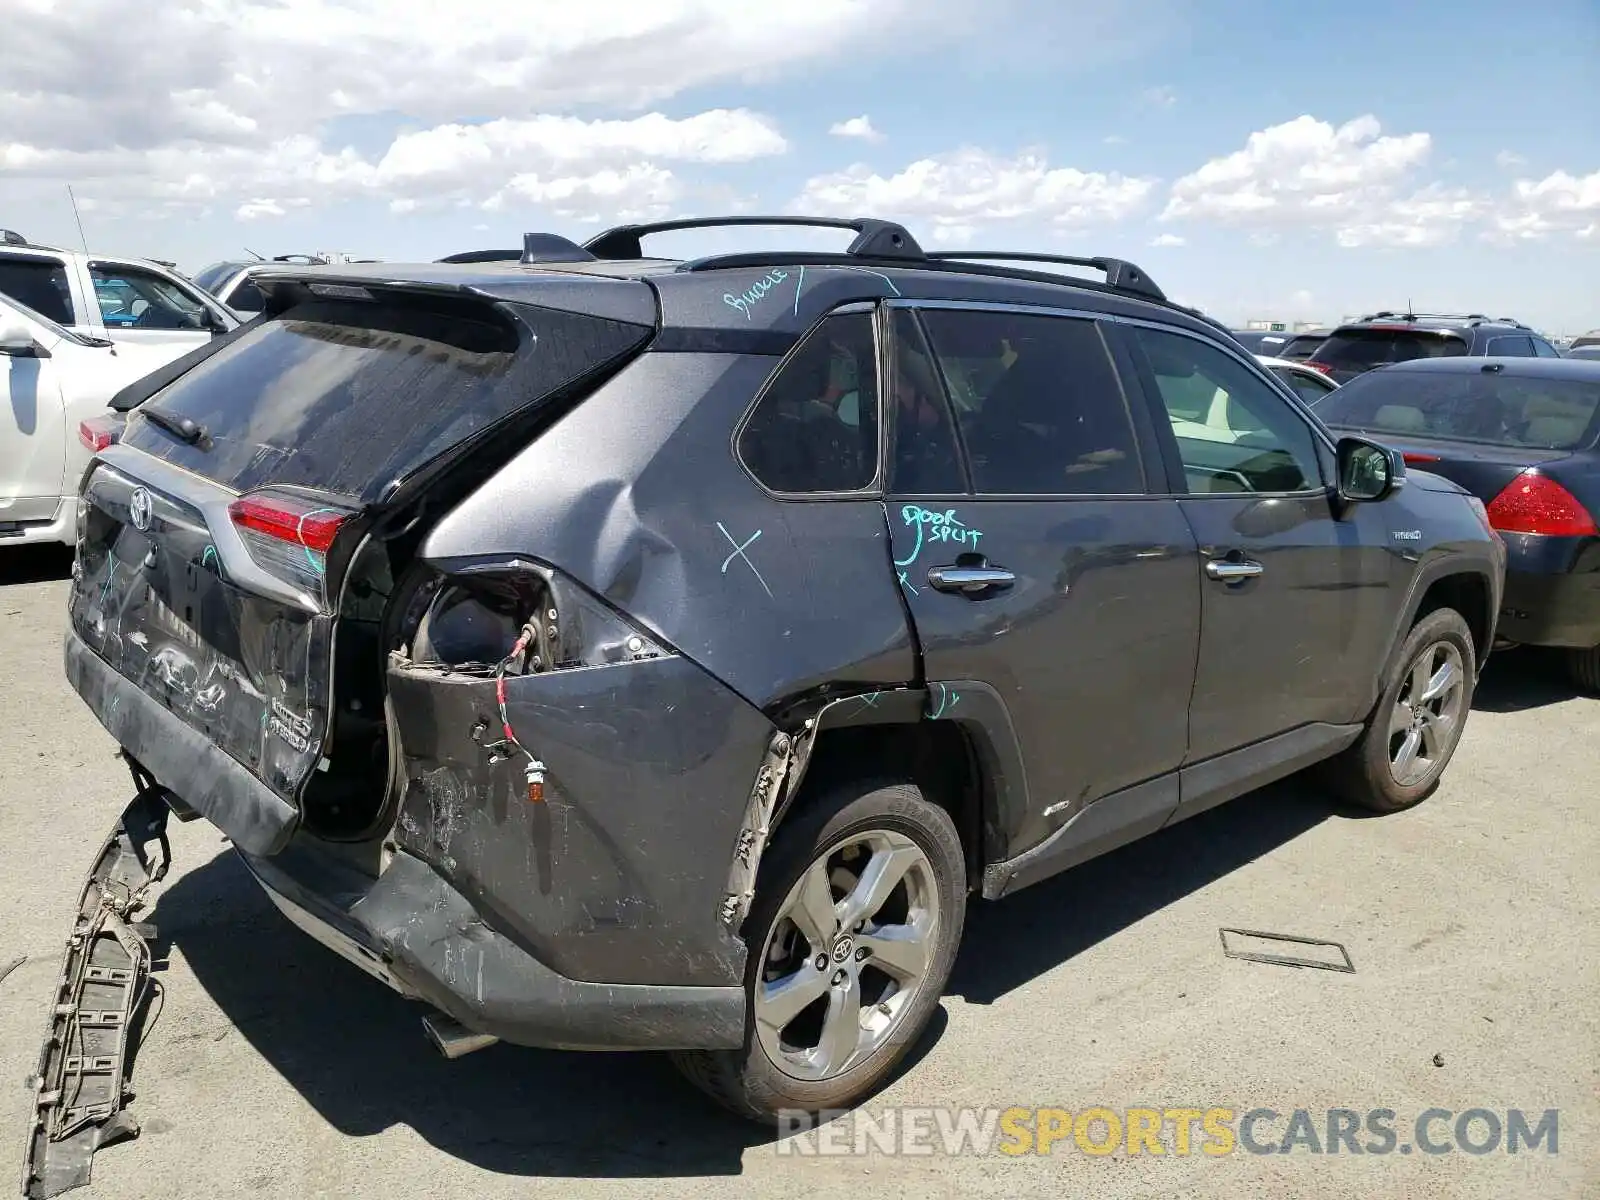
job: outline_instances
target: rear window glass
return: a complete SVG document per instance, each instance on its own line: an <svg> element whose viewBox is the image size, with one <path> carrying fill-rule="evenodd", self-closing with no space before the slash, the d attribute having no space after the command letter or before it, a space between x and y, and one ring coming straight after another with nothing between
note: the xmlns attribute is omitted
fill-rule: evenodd
<svg viewBox="0 0 1600 1200"><path fill-rule="evenodd" d="M1600 405L1600 382L1520 377L1481 372L1433 374L1413 371L1364 375L1332 392L1316 406L1319 416L1332 425L1403 437L1442 438L1526 448L1573 449L1593 441L1595 414Z"/></svg>
<svg viewBox="0 0 1600 1200"><path fill-rule="evenodd" d="M148 407L193 419L205 432L198 444L189 445L145 421L130 424L127 443L241 492L270 484L309 486L367 501L438 456L632 349L650 335L645 327L575 314L523 307L531 333L484 315L388 303L311 302L297 306L246 331L147 402Z"/></svg>
<svg viewBox="0 0 1600 1200"><path fill-rule="evenodd" d="M1466 356L1466 343L1456 336L1425 331L1363 329L1338 331L1319 346L1314 357L1318 361L1339 369L1364 370L1381 365L1423 358Z"/></svg>
<svg viewBox="0 0 1600 1200"><path fill-rule="evenodd" d="M1277 353L1278 357L1293 361L1304 361L1311 358L1326 339L1326 334L1319 333L1311 335L1297 335L1283 346Z"/></svg>
<svg viewBox="0 0 1600 1200"><path fill-rule="evenodd" d="M0 259L0 292L43 316L63 325L74 324L67 274L62 263L43 260Z"/></svg>

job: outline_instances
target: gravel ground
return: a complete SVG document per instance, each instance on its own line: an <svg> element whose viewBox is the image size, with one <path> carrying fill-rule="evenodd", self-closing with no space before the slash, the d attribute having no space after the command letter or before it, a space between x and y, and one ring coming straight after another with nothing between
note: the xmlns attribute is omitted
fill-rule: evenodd
<svg viewBox="0 0 1600 1200"><path fill-rule="evenodd" d="M1292 1111L1395 1109L1401 1143L1424 1109L1559 1110L1559 1152L1410 1154L1082 1154L1068 1137L1051 1155L811 1156L701 1104L658 1055L566 1055L498 1046L452 1064L425 1043L416 1009L291 928L250 883L214 830L203 822L174 826L175 871L154 893L162 995L133 1070L143 1137L100 1152L85 1200L101 1197L745 1196L766 1194L967 1196L1600 1196L1600 835L1594 813L1600 769L1600 701L1575 696L1541 656L1521 651L1497 656L1487 674L1464 742L1440 792L1412 812L1366 820L1338 810L1299 779L1255 794L995 905L977 905L941 1017L907 1071L871 1106L1021 1106L1276 1109L1256 1139L1278 1142ZM0 1078L10 1079L0 1118L18 1163L47 1000L83 871L131 790L112 743L65 684L59 664L67 559L8 550L0 563L0 832L17 865L0 876L0 965L27 956L1 983ZM1356 964L1352 975L1224 959L1217 932L1227 925L1339 940Z"/></svg>

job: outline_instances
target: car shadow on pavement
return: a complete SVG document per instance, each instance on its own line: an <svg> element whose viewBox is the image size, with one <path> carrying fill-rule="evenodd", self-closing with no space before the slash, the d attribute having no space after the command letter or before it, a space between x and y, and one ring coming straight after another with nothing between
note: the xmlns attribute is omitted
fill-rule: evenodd
<svg viewBox="0 0 1600 1200"><path fill-rule="evenodd" d="M1567 674L1561 651L1534 647L1520 647L1510 650L1496 651L1486 664L1473 698L1473 709L1501 713L1517 712L1566 701L1583 695Z"/></svg>
<svg viewBox="0 0 1600 1200"><path fill-rule="evenodd" d="M963 943L947 992L963 996L970 1003L989 1004L1137 922L1294 839L1328 819L1344 815L1327 793L1303 777L1296 777L1242 797L1027 888L996 903L975 903L969 907Z"/></svg>
<svg viewBox="0 0 1600 1200"><path fill-rule="evenodd" d="M17 585L66 579L70 577L74 553L71 547L59 545L31 545L6 548L4 542L0 540L0 586Z"/></svg>
<svg viewBox="0 0 1600 1200"><path fill-rule="evenodd" d="M778 1133L726 1113L680 1078L664 1054L555 1052L499 1044L450 1062L427 1041L419 1021L426 1007L403 999L300 932L278 913L231 852L225 852L165 887L146 919L158 930L151 950L158 963L175 947L213 1002L254 1049L334 1127L350 1137L373 1136L395 1126L407 1126L438 1150L484 1169L511 1175L562 1178L639 1178L741 1174L744 1150L777 1141ZM937 1041L947 1019L940 1009L928 1034L899 1070L910 1070ZM140 1080L136 1062L133 1082L152 1098L160 1092L159 1078ZM181 1034L203 1052L209 1032ZM175 1036L155 1027L154 1040Z"/></svg>

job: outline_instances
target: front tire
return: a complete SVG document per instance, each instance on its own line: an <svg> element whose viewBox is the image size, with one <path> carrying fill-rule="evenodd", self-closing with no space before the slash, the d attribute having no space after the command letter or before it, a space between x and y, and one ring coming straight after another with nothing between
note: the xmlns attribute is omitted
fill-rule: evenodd
<svg viewBox="0 0 1600 1200"><path fill-rule="evenodd" d="M966 890L965 855L950 815L908 783L856 784L834 790L796 814L780 831L762 864L756 897L746 922L747 1040L740 1051L677 1051L673 1061L688 1079L733 1112L762 1123L776 1123L782 1111L812 1112L853 1107L879 1088L928 1025L949 976L963 929Z"/></svg>
<svg viewBox="0 0 1600 1200"><path fill-rule="evenodd" d="M1476 675L1475 647L1466 620L1454 609L1440 608L1419 619L1405 639L1377 705L1360 739L1332 762L1332 782L1344 800L1376 812L1392 812L1411 807L1432 793L1458 745L1471 704Z"/></svg>

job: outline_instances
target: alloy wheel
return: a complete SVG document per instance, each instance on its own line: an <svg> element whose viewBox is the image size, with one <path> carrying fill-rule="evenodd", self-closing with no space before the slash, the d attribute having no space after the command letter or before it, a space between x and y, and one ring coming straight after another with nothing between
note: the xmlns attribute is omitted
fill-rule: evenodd
<svg viewBox="0 0 1600 1200"><path fill-rule="evenodd" d="M834 1078L864 1060L889 1039L920 991L934 956L941 914L934 869L926 853L908 836L881 828L854 835L815 858L788 893L768 934L753 1003L757 1036L769 1059L786 1074L809 1082Z"/></svg>
<svg viewBox="0 0 1600 1200"><path fill-rule="evenodd" d="M1415 787L1441 768L1453 748L1461 730L1467 694L1467 680L1461 651L1449 641L1430 644L1413 660L1392 710L1389 726L1389 768L1396 783L1403 787Z"/></svg>

